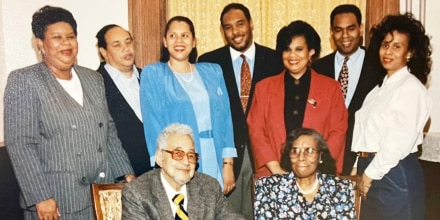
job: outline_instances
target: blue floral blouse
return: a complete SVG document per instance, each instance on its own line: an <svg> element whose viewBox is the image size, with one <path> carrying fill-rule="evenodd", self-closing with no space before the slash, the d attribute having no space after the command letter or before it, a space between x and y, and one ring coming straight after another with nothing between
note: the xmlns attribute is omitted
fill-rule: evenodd
<svg viewBox="0 0 440 220"><path fill-rule="evenodd" d="M274 175L267 177L260 178L256 183L254 207L254 211L255 219L299 219L303 220L312 219L356 219L353 183L348 180L343 180L333 175L330 175L318 173L319 188L318 192L311 203L307 201L303 194L299 192L293 172L281 175Z"/></svg>

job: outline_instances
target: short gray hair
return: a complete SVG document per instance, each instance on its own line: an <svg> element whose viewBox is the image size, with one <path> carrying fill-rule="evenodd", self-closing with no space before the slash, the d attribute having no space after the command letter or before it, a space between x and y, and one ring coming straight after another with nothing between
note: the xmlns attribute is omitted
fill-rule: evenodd
<svg viewBox="0 0 440 220"><path fill-rule="evenodd" d="M176 123L173 123L169 125L159 134L159 136L157 140L157 151L164 149L166 149L168 144L168 139L172 134L176 134L187 135L194 141L194 136L192 130L188 125Z"/></svg>

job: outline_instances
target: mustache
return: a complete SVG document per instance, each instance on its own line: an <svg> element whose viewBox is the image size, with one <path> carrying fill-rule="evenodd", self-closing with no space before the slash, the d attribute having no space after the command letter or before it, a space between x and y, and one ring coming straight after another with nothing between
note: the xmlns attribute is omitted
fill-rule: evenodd
<svg viewBox="0 0 440 220"><path fill-rule="evenodd" d="M126 60L127 59L134 57L134 53L128 53L123 56Z"/></svg>

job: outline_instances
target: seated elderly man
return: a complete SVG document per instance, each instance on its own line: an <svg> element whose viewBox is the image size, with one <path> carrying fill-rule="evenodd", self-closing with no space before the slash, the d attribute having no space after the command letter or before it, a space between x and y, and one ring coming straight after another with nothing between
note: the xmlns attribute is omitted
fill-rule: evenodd
<svg viewBox="0 0 440 220"><path fill-rule="evenodd" d="M122 193L123 219L223 219L245 219L236 213L230 205L225 199L220 186L217 180L207 175L201 173L195 172L196 166L199 156L195 151L192 131L190 127L180 124L171 124L162 131L158 138L155 158L157 164L162 168L150 171L142 175L135 180L124 187Z"/></svg>

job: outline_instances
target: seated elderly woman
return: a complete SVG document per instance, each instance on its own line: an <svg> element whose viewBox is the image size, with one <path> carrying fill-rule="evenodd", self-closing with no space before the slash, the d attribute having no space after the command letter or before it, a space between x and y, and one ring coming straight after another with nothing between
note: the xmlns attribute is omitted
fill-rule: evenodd
<svg viewBox="0 0 440 220"><path fill-rule="evenodd" d="M281 159L281 167L288 172L284 174L278 174L258 179L256 183L254 208L255 219L283 219L287 218L292 219L296 218L305 219L356 219L354 194L353 185L350 180L343 180L333 175L335 172L335 164L329 152L328 147L323 137L317 131L307 128L299 128L291 132L288 136L283 148Z"/></svg>

